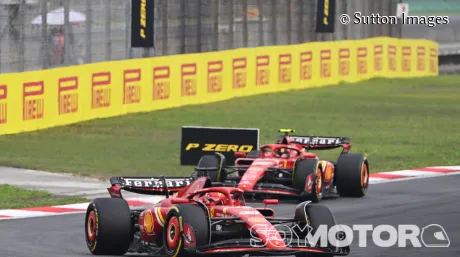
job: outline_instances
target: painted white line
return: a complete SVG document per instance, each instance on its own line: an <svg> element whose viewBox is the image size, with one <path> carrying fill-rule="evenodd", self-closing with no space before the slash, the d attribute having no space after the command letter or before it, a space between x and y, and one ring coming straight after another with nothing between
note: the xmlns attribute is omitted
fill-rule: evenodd
<svg viewBox="0 0 460 257"><path fill-rule="evenodd" d="M71 204L66 205L54 206L52 207L59 208L64 208L77 209L86 210L89 204L89 202L85 203Z"/></svg>
<svg viewBox="0 0 460 257"><path fill-rule="evenodd" d="M15 220L20 219L39 218L47 217L58 216L69 215L82 214L86 212L82 210L82 211L73 212L57 213L47 213L43 212L42 211L43 215L39 215L21 216L16 216L5 218L0 218L0 222L4 220Z"/></svg>
<svg viewBox="0 0 460 257"><path fill-rule="evenodd" d="M460 166L433 166L431 167L426 167L429 168L437 168L448 169L460 171Z"/></svg>
<svg viewBox="0 0 460 257"><path fill-rule="evenodd" d="M409 170L400 170L402 171L386 172L382 172L377 174L386 174L403 176L414 177L423 177L434 176L439 175L440 172L430 171Z"/></svg>
<svg viewBox="0 0 460 257"><path fill-rule="evenodd" d="M384 180L380 181L377 183L374 184L388 183L391 182L395 182L411 180L429 178L436 177L449 176L456 175L460 175L460 170L459 172L445 173L437 173L436 175L432 176L411 177L401 178Z"/></svg>
<svg viewBox="0 0 460 257"><path fill-rule="evenodd" d="M4 210L0 210L0 215L16 217L21 217L40 216L48 216L49 214L53 214L55 213L36 211L19 210L11 209L6 209Z"/></svg>
<svg viewBox="0 0 460 257"><path fill-rule="evenodd" d="M369 177L369 184L374 184L383 183L390 180L392 179L378 178Z"/></svg>

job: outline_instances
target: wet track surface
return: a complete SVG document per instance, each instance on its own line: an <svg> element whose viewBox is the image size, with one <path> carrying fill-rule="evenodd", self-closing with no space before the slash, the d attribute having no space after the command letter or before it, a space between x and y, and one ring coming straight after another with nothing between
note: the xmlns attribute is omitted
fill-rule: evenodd
<svg viewBox="0 0 460 257"><path fill-rule="evenodd" d="M423 227L435 223L443 226L452 244L447 248L415 248L411 247L403 248L394 247L386 248L379 247L371 242L371 232L367 234L368 247L358 247L356 233L350 256L371 256L380 257L403 256L436 257L460 256L460 205L458 201L460 194L458 187L460 183L460 176L456 175L425 179L420 179L372 185L367 196L361 199L351 199L341 198L324 200L323 203L330 207L336 217L337 223L350 225L357 224L371 224L375 227L382 224L396 225L401 224L415 224ZM63 257L90 256L85 244L83 224L84 220L83 214L50 217L0 221L0 257ZM278 216L289 217L293 215L295 204L281 204L275 207Z"/></svg>

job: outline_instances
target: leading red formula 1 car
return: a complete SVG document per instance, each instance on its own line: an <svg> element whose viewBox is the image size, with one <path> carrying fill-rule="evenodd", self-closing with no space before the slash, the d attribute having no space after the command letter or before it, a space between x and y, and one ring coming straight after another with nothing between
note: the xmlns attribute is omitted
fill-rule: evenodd
<svg viewBox="0 0 460 257"><path fill-rule="evenodd" d="M350 153L351 144L349 138L343 137L301 136L290 136L289 133L295 131L291 129L279 129L285 134L277 138L277 143L262 145L259 150L248 153L235 153L238 158L233 166L226 166L225 158L222 154L206 155L201 158L196 169L196 176L209 176L214 183L219 183L223 186L233 186L244 190L247 196L251 195L255 199L259 196L266 198L275 196L299 199L303 201L308 200L318 202L325 196L363 197L367 193L369 178L369 163L365 155ZM342 146L343 150L336 162L322 160L309 150L319 150L334 149Z"/></svg>
<svg viewBox="0 0 460 257"><path fill-rule="evenodd" d="M242 189L226 187L212 187L212 183L208 177L194 178L141 178L115 177L110 180L112 185L108 190L112 198L99 198L92 201L88 207L86 215L85 230L87 246L90 252L95 255L122 255L126 253L145 253L156 256L186 257L202 255L231 256L242 256L246 254L258 256L265 255L294 255L298 257L306 257L312 254L325 254L325 256L339 256L349 255L350 247L340 247L313 245L306 238L307 230L295 230L308 224L314 234L321 224L331 227L335 225L334 216L326 206L304 202L298 205L292 218L274 218L274 209L246 207ZM155 195L166 195L165 199L147 208L131 210L121 194L121 189L133 192ZM285 228L292 228L298 236L294 238L284 237L275 224L286 224ZM277 204L278 200L270 199L264 201L264 204Z"/></svg>

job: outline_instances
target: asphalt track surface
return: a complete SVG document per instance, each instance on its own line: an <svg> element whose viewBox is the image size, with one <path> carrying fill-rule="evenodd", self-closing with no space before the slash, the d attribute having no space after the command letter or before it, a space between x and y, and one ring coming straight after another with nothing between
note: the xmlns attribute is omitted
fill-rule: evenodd
<svg viewBox="0 0 460 257"><path fill-rule="evenodd" d="M341 198L324 200L323 203L329 206L336 216L337 223L350 225L357 224L371 224L375 227L384 224L394 225L403 224L415 224L423 227L434 223L443 226L451 242L450 247L446 248L415 248L411 247L405 248L394 247L382 248L370 242L371 232L367 234L368 247L358 247L357 241L353 240L351 256L400 257L400 256L435 257L460 256L460 206L458 202L460 198L460 191L457 187L460 183L460 176L454 175L433 178L402 181L372 185L366 197L361 199L351 199ZM90 256L85 244L83 223L85 218L82 214L49 217L0 221L0 257L7 257L69 257ZM295 204L280 204L274 208L279 216L288 217L293 215Z"/></svg>

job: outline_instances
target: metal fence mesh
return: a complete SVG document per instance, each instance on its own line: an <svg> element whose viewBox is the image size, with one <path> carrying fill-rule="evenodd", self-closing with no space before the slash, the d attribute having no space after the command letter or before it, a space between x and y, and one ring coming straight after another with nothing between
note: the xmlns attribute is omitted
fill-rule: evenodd
<svg viewBox="0 0 460 257"><path fill-rule="evenodd" d="M213 51L247 47L294 44L306 42L369 38L379 36L427 38L431 39L458 42L460 35L460 26L452 25L442 28L429 28L425 26L416 26L409 28L398 25L341 25L337 17L346 12L351 16L356 12L360 12L364 15L376 14L385 15L396 15L396 4L401 0L343 0L337 1L335 33L329 34L315 33L317 0L148 0L155 1L155 49L130 49L131 7L131 0L0 0L0 73L17 72L96 62L154 56ZM52 11L60 12L61 24L52 25L47 14ZM84 14L85 22L74 22L79 13ZM63 37L52 36L61 29ZM41 24L32 24L34 20L42 18Z"/></svg>

